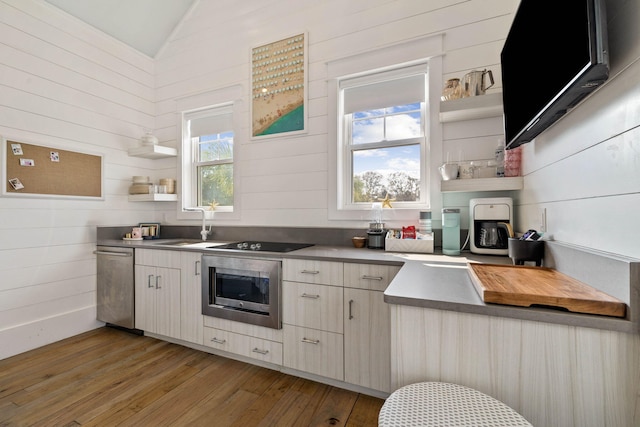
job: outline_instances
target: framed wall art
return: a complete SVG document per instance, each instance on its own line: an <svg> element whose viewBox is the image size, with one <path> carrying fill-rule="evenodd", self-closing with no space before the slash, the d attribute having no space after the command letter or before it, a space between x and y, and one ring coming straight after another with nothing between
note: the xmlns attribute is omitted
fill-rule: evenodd
<svg viewBox="0 0 640 427"><path fill-rule="evenodd" d="M281 137L307 132L307 68L306 64L307 40L307 33L301 33L271 43L255 47L251 51L252 88L251 113L251 138L256 139L277 136Z"/></svg>

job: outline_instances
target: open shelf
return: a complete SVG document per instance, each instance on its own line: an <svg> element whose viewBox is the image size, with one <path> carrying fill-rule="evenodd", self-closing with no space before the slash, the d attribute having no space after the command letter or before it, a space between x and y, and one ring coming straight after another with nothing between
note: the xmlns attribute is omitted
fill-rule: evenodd
<svg viewBox="0 0 640 427"><path fill-rule="evenodd" d="M503 112L502 99L502 92L482 95L440 102L440 121L442 123L502 116Z"/></svg>
<svg viewBox="0 0 640 427"><path fill-rule="evenodd" d="M177 150L176 148L158 145L150 145L148 146L144 146L132 148L131 147L128 151L129 156L140 157L152 159L157 159L162 158L173 157L177 156Z"/></svg>
<svg viewBox="0 0 640 427"><path fill-rule="evenodd" d="M133 202L154 201L177 201L177 194L162 194L158 193L156 194L143 194L129 195L128 200Z"/></svg>
<svg viewBox="0 0 640 427"><path fill-rule="evenodd" d="M519 190L523 188L523 177L500 177L498 178L460 179L445 181L441 181L441 192L464 192L487 191L496 191Z"/></svg>

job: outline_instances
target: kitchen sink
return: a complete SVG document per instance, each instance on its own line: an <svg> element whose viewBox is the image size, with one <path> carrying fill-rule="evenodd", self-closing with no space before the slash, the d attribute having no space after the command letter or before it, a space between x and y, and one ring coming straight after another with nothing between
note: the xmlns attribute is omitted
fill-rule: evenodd
<svg viewBox="0 0 640 427"><path fill-rule="evenodd" d="M197 248L205 248L219 246L227 244L227 242L217 242L205 241L193 239L180 239L178 240L161 240L156 243L157 245L173 246Z"/></svg>

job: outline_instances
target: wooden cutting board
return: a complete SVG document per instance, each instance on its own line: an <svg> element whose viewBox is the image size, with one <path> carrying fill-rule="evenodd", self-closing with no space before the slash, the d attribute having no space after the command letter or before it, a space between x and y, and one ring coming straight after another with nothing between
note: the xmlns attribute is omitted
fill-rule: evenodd
<svg viewBox="0 0 640 427"><path fill-rule="evenodd" d="M625 317L626 309L625 303L609 295L579 281L552 269L540 267L499 265L470 263L468 270L473 283L484 302L528 307L534 305L563 308L572 312L594 314L618 317Z"/></svg>

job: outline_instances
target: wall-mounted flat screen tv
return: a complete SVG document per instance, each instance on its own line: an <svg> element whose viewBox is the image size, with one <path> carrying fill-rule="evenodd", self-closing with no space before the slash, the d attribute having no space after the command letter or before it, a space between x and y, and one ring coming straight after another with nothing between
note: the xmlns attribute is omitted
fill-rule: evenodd
<svg viewBox="0 0 640 427"><path fill-rule="evenodd" d="M605 0L521 0L501 54L505 139L508 150L530 141L551 125L608 79L609 69Z"/></svg>

